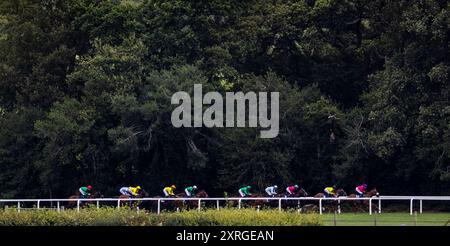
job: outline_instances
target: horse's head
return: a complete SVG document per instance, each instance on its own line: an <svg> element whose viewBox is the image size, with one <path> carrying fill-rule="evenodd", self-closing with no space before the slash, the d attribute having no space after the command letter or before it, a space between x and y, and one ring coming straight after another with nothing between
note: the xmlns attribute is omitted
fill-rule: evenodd
<svg viewBox="0 0 450 246"><path fill-rule="evenodd" d="M138 196L141 197L149 197L149 193L144 190L145 189L140 189L138 193Z"/></svg>
<svg viewBox="0 0 450 246"><path fill-rule="evenodd" d="M347 196L347 193L342 189L337 189L336 192L337 197L343 196Z"/></svg>
<svg viewBox="0 0 450 246"><path fill-rule="evenodd" d="M299 189L295 195L297 197L307 197L308 195L308 193L302 188L300 189Z"/></svg>
<svg viewBox="0 0 450 246"><path fill-rule="evenodd" d="M207 193L203 190L199 191L196 195L196 197L201 198L208 198L209 197Z"/></svg>
<svg viewBox="0 0 450 246"><path fill-rule="evenodd" d="M376 188L374 188L368 192L368 196L370 197L375 196L379 197L379 193Z"/></svg>
<svg viewBox="0 0 450 246"><path fill-rule="evenodd" d="M94 191L90 196L90 198L104 198L104 197L101 192L97 191Z"/></svg>

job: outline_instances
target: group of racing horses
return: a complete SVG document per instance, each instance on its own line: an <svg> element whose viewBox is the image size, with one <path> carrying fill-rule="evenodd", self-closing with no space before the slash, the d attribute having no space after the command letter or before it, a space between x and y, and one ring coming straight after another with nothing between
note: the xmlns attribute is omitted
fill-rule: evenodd
<svg viewBox="0 0 450 246"><path fill-rule="evenodd" d="M322 200L322 210L330 212L346 209L354 212L367 210L369 204L368 200L356 200L341 202L334 200ZM156 196L152 198L161 198L160 209L170 211L177 211L182 210L197 209L199 200L191 199L164 200L162 196ZM283 200L281 205L283 209L296 209L301 212L317 212L319 208L316 202L309 200L293 200ZM248 199L243 199L239 202L241 207L262 209L264 208L279 207L279 199L260 199L256 200ZM122 204L131 208L144 208L150 210L155 210L159 201L154 200L148 201L126 201L131 197L124 195L117 197L122 200ZM299 189L294 194L282 193L272 196L273 198L296 197L309 197L308 193L303 189ZM359 197L355 194L348 194L342 189L336 189L336 193L335 197L345 197L354 198ZM379 196L379 193L375 187L373 189L365 193L363 197L370 197ZM207 198L209 197L206 191L200 190L191 198ZM134 198L145 198L149 197L149 193L142 188ZM202 200L202 208L216 205L215 201ZM238 200L227 200L225 206L234 207L238 207ZM103 198L103 194L94 190L88 198ZM267 195L259 194L251 194L248 198L267 198ZM77 201L69 201L66 207L71 208L76 207ZM179 193L172 198L187 198L186 193ZM321 198L325 197L325 193L317 193L313 198ZM77 199L82 198L78 195L73 195L68 199ZM87 201L82 203L83 207L93 202ZM373 209L378 209L376 205L372 203ZM233 197L240 197L239 194Z"/></svg>

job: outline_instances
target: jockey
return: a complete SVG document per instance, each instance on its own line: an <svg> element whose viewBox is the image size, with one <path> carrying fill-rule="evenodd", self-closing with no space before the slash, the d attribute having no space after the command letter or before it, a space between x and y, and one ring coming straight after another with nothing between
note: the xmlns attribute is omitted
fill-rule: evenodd
<svg viewBox="0 0 450 246"><path fill-rule="evenodd" d="M330 187L326 187L324 190L324 197L335 197L336 195L336 187L334 186Z"/></svg>
<svg viewBox="0 0 450 246"><path fill-rule="evenodd" d="M141 187L139 186L135 186L137 187L129 187L130 192L131 190L132 196L136 196L138 195L140 190L141 190Z"/></svg>
<svg viewBox="0 0 450 246"><path fill-rule="evenodd" d="M290 196L295 194L295 193L299 188L299 186L297 185L293 185L295 186L290 186L286 188L287 194Z"/></svg>
<svg viewBox="0 0 450 246"><path fill-rule="evenodd" d="M119 190L122 195L125 195L131 197L136 196L138 195L140 190L141 190L141 187L139 186L135 186L137 187L123 187Z"/></svg>
<svg viewBox="0 0 450 246"><path fill-rule="evenodd" d="M241 197L243 197L250 196L251 194L250 192L251 186L247 186L240 188L238 191Z"/></svg>
<svg viewBox="0 0 450 246"><path fill-rule="evenodd" d="M356 187L355 190L357 192L357 196L359 197L363 197L366 192L367 186L368 188L367 184L363 184L361 185Z"/></svg>
<svg viewBox="0 0 450 246"><path fill-rule="evenodd" d="M195 196L195 191L197 190L197 186L195 185L185 188L185 190L184 190L187 196L188 197Z"/></svg>
<svg viewBox="0 0 450 246"><path fill-rule="evenodd" d="M88 198L91 194L91 192L93 188L91 185L89 185L85 187L80 187L79 190L80 193L82 198Z"/></svg>
<svg viewBox="0 0 450 246"><path fill-rule="evenodd" d="M277 185L272 185L274 186L267 187L265 190L265 191L268 195L273 197L273 196L277 194L277 189L278 189Z"/></svg>
<svg viewBox="0 0 450 246"><path fill-rule="evenodd" d="M171 187L165 187L163 190L164 195L167 197L171 196L175 196L174 191L176 188L176 186L174 185L169 186Z"/></svg>

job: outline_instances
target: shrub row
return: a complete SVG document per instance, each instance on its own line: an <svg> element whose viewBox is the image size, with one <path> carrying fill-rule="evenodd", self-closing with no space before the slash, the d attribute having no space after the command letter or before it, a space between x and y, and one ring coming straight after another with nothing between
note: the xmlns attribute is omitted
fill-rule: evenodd
<svg viewBox="0 0 450 246"><path fill-rule="evenodd" d="M298 214L294 212L281 212L273 210L257 211L249 209L236 210L238 209L209 210L200 212L196 211L185 211L177 213L164 213L160 215L143 211L138 212L128 209L103 208L101 209L83 209L79 214L77 211L69 210L58 213L57 211L49 210L38 210L16 212L16 211L0 211L0 226L313 226L322 225L319 215L314 214Z"/></svg>

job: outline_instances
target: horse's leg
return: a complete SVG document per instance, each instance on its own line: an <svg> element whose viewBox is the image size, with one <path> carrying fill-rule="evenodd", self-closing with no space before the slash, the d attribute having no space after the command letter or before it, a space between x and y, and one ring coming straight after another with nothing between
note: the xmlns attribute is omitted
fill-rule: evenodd
<svg viewBox="0 0 450 246"><path fill-rule="evenodd" d="M359 201L354 201L350 204L352 204L351 208L352 212L356 214L358 210L358 203L357 202Z"/></svg>
<svg viewBox="0 0 450 246"><path fill-rule="evenodd" d="M360 212L366 212L366 211L365 207L367 206L368 208L367 204L368 206L367 202L363 201L359 204L361 205L358 207Z"/></svg>
<svg viewBox="0 0 450 246"><path fill-rule="evenodd" d="M339 203L336 199L333 203L333 212L335 213L339 211L340 204Z"/></svg>
<svg viewBox="0 0 450 246"><path fill-rule="evenodd" d="M379 209L377 205L373 204L372 205L372 212L378 213Z"/></svg>

